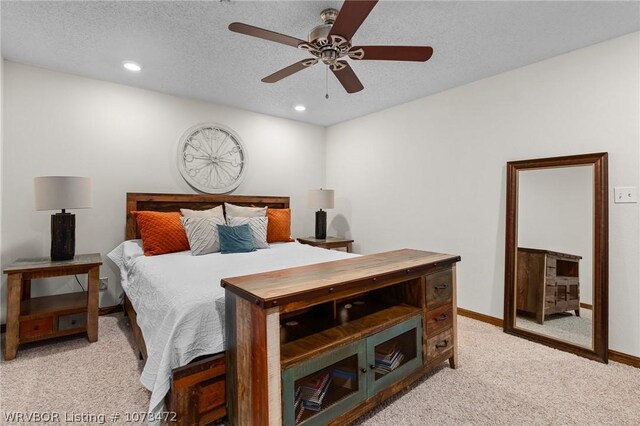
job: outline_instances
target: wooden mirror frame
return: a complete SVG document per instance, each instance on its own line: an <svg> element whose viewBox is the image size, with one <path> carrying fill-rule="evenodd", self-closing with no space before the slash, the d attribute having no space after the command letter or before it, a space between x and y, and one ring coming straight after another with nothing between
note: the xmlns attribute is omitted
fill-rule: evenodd
<svg viewBox="0 0 640 426"><path fill-rule="evenodd" d="M507 169L505 271L504 321L503 326L504 332L555 348L605 363L608 362L608 197L608 153L593 153L588 154L507 162ZM593 165L593 207L594 213L593 228L593 327L592 332L593 346L589 348L516 327L516 252L518 245L518 172L524 170L584 166Z"/></svg>

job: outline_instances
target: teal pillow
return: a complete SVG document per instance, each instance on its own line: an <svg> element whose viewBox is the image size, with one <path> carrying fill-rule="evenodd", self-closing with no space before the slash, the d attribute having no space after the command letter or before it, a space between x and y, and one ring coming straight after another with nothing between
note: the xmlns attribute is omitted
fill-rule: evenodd
<svg viewBox="0 0 640 426"><path fill-rule="evenodd" d="M222 254L235 253L251 252L256 250L254 246L251 230L248 224L237 226L217 225L218 229L220 244L220 250Z"/></svg>

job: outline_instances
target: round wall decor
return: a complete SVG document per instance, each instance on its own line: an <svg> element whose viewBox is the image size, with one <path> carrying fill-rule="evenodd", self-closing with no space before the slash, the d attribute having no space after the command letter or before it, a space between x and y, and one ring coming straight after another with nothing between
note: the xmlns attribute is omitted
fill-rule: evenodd
<svg viewBox="0 0 640 426"><path fill-rule="evenodd" d="M214 123L202 123L189 128L180 139L178 150L178 166L181 174L188 184L202 192L216 194L228 193L238 187L244 178L247 170L247 151L238 135L228 127Z"/></svg>

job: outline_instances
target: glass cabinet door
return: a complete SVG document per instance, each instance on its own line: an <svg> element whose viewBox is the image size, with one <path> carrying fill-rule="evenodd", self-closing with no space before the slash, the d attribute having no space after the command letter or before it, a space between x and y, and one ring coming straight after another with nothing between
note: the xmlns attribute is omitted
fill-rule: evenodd
<svg viewBox="0 0 640 426"><path fill-rule="evenodd" d="M366 341L363 339L316 357L283 371L282 376L283 425L316 425L325 424L365 399L367 395L367 386L366 351Z"/></svg>
<svg viewBox="0 0 640 426"><path fill-rule="evenodd" d="M389 386L422 366L422 316L415 317L374 335L367 339L367 359L369 363L369 370L368 397Z"/></svg>

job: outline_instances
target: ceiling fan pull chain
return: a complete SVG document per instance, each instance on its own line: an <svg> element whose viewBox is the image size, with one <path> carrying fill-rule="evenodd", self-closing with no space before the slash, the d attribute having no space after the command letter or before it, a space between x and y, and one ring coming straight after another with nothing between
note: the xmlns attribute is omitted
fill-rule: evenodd
<svg viewBox="0 0 640 426"><path fill-rule="evenodd" d="M326 66L325 80L326 86L326 90L325 99L329 100L328 87L328 75L329 65Z"/></svg>

